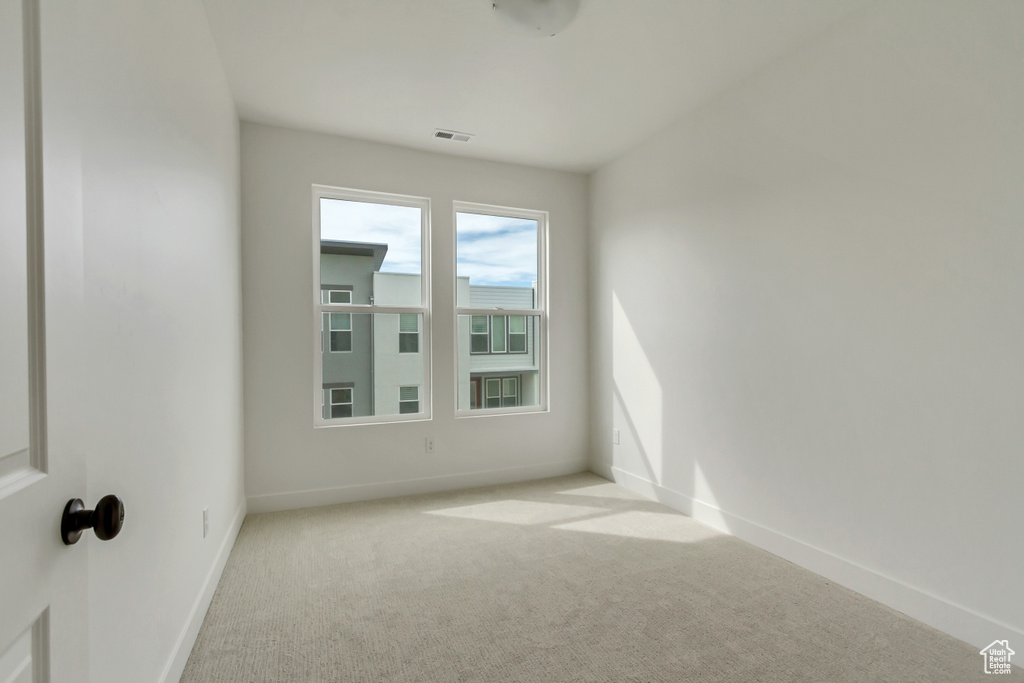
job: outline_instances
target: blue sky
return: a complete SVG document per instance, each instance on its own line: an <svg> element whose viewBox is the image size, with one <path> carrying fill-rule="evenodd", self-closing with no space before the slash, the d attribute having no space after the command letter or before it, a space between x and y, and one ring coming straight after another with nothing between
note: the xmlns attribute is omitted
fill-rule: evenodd
<svg viewBox="0 0 1024 683"><path fill-rule="evenodd" d="M537 276L537 222L533 220L466 213L457 213L457 271L459 276L469 276L471 285L516 286L530 287ZM380 272L407 273L421 273L420 209L416 208L333 199L321 199L321 239L387 244L389 248ZM433 226L436 232L441 226Z"/></svg>
<svg viewBox="0 0 1024 683"><path fill-rule="evenodd" d="M530 287L537 277L537 222L533 220L466 213L457 213L457 275L470 277L470 285L496 285Z"/></svg>
<svg viewBox="0 0 1024 683"><path fill-rule="evenodd" d="M421 213L419 208L332 199L321 199L321 239L369 243L383 243L389 246L380 272L420 274L421 270Z"/></svg>

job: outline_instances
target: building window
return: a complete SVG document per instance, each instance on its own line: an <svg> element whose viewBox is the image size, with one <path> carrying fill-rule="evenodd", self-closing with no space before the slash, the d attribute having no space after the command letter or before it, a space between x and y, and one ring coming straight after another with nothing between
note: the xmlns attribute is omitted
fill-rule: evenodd
<svg viewBox="0 0 1024 683"><path fill-rule="evenodd" d="M321 303L332 304L352 304L352 292L348 289L321 289Z"/></svg>
<svg viewBox="0 0 1024 683"><path fill-rule="evenodd" d="M470 332L471 344L471 353L477 354L489 352L489 317L482 315L471 316L471 328Z"/></svg>
<svg viewBox="0 0 1024 683"><path fill-rule="evenodd" d="M430 284L429 199L313 185L314 305L321 339L314 352L314 378L318 394L323 386L322 409L314 409L316 427L429 418L430 394Z"/></svg>
<svg viewBox="0 0 1024 683"><path fill-rule="evenodd" d="M471 396L470 407L475 409L479 407L490 408L516 407L520 405L519 382L519 376L510 377L473 377L470 381ZM480 394L482 384L483 395Z"/></svg>
<svg viewBox="0 0 1024 683"><path fill-rule="evenodd" d="M470 329L470 354L528 353L528 343L527 316L516 315L514 316L471 316Z"/></svg>
<svg viewBox="0 0 1024 683"><path fill-rule="evenodd" d="M526 316L509 316L507 328L508 330L508 349L509 353L527 353L527 337Z"/></svg>
<svg viewBox="0 0 1024 683"><path fill-rule="evenodd" d="M419 353L419 316L416 314L399 314L399 353Z"/></svg>
<svg viewBox="0 0 1024 683"><path fill-rule="evenodd" d="M329 351L333 353L346 352L352 352L352 318L351 314L343 313L330 313L326 314L329 319Z"/></svg>
<svg viewBox="0 0 1024 683"><path fill-rule="evenodd" d="M345 418L353 416L353 388L329 388L324 391L325 418L333 419L336 418Z"/></svg>
<svg viewBox="0 0 1024 683"><path fill-rule="evenodd" d="M419 413L419 386L402 386L399 390L399 410L400 414Z"/></svg>
<svg viewBox="0 0 1024 683"><path fill-rule="evenodd" d="M492 316L490 320L491 322L491 353L505 353L507 348L506 329L506 320L505 316Z"/></svg>
<svg viewBox="0 0 1024 683"><path fill-rule="evenodd" d="M518 406L518 381L516 377L502 378L502 407Z"/></svg>
<svg viewBox="0 0 1024 683"><path fill-rule="evenodd" d="M489 408L501 407L501 387L502 381L498 378L490 378L485 381L485 399L484 406Z"/></svg>
<svg viewBox="0 0 1024 683"><path fill-rule="evenodd" d="M457 415L466 416L490 412L523 412L547 409L547 327L546 252L548 215L542 211L510 209L455 202L456 251Z"/></svg>

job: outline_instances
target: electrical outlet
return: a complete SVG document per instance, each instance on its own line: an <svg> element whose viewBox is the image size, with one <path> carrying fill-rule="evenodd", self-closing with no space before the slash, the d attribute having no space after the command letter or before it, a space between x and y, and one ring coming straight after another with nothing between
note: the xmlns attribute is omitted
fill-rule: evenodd
<svg viewBox="0 0 1024 683"><path fill-rule="evenodd" d="M612 441L614 445L620 445L620 429L612 429Z"/></svg>
<svg viewBox="0 0 1024 683"><path fill-rule="evenodd" d="M429 454L433 453L435 448L435 442L433 437L427 437L425 440L425 452Z"/></svg>
<svg viewBox="0 0 1024 683"><path fill-rule="evenodd" d="M209 528L209 511L208 507L203 509L203 536L204 540L207 537Z"/></svg>

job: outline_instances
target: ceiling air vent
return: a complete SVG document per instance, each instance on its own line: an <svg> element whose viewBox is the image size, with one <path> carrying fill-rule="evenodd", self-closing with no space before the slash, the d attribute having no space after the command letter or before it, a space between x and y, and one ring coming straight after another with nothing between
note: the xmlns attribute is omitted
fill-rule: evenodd
<svg viewBox="0 0 1024 683"><path fill-rule="evenodd" d="M437 129L434 133L434 138L449 140L460 142L468 142L474 136L471 134L464 133L448 130Z"/></svg>

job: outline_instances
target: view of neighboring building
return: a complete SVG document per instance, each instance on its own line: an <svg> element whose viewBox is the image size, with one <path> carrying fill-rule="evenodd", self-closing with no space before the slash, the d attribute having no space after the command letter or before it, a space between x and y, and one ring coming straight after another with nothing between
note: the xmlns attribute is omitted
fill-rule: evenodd
<svg viewBox="0 0 1024 683"><path fill-rule="evenodd" d="M458 409L473 409L537 405L539 401L539 361L535 340L536 317L520 315L495 315L459 316L459 372ZM457 281L457 305L476 308L504 308L527 309L534 308L536 303L536 287L473 286L468 277L459 277Z"/></svg>
<svg viewBox="0 0 1024 683"><path fill-rule="evenodd" d="M424 396L423 323L421 314L322 313L323 419L419 413ZM488 315L459 316L458 343L458 408L465 410L539 404L539 362L535 341L536 316L496 314ZM409 306L420 305L421 275L379 272L388 249L388 244L320 240L321 303ZM467 276L457 278L457 304L461 306L516 309L533 308L536 302L536 287L494 286L473 286Z"/></svg>

